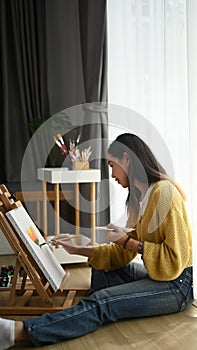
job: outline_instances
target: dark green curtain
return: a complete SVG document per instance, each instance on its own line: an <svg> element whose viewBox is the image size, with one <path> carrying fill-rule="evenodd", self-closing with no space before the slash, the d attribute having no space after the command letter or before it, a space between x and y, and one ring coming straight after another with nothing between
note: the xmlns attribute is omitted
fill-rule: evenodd
<svg viewBox="0 0 197 350"><path fill-rule="evenodd" d="M45 0L0 0L0 36L1 58L0 65L1 113L1 124L0 133L1 145L0 158L1 164L0 181L5 183L8 182L20 182L21 165L24 152L30 138L29 121L33 118L44 120L49 116L49 107L47 87L47 72L45 18Z"/></svg>

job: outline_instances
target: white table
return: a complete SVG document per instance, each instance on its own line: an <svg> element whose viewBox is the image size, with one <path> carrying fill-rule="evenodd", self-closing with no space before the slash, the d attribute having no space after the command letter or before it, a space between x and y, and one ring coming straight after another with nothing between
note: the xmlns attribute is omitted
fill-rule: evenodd
<svg viewBox="0 0 197 350"><path fill-rule="evenodd" d="M62 168L38 168L37 175L38 179L42 181L43 185L43 230L45 235L47 235L47 183L53 184L55 192L55 234L60 234L60 215L59 192L59 184L75 184L75 218L76 234L79 234L80 224L80 192L79 183L90 183L90 214L91 236L91 242L94 246L95 242L95 224L96 220L95 209L95 184L101 181L101 171L97 169L83 170L69 170ZM47 239L47 236L44 237Z"/></svg>

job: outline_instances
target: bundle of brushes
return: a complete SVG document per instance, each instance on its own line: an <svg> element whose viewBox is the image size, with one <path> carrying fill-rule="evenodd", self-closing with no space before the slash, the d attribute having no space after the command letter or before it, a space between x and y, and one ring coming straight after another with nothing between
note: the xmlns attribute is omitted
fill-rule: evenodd
<svg viewBox="0 0 197 350"><path fill-rule="evenodd" d="M79 135L76 140L76 142L70 139L69 144L69 155L72 162L85 162L89 161L90 157L92 153L91 150L91 146L88 147L88 148L81 150L80 150L78 146L80 138L80 135Z"/></svg>
<svg viewBox="0 0 197 350"><path fill-rule="evenodd" d="M60 149L61 153L65 155L66 157L69 153L69 155L71 162L88 162L92 153L90 145L88 148L81 150L79 149L80 133L78 136L76 140L76 141L70 139L69 142L69 151L67 148L61 135L62 134L57 134L57 136L53 138L55 142Z"/></svg>
<svg viewBox="0 0 197 350"><path fill-rule="evenodd" d="M60 149L61 153L66 156L69 154L67 153L69 153L67 148L64 142L63 138L61 134L57 134L56 138L55 136L54 139L54 140L57 145Z"/></svg>

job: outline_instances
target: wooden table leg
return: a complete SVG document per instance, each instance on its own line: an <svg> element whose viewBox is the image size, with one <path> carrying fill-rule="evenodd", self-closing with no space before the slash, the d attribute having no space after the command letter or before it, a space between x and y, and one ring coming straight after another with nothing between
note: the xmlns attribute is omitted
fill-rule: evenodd
<svg viewBox="0 0 197 350"><path fill-rule="evenodd" d="M40 216L41 211L39 210L41 210L40 201L37 201L36 206L36 220L37 218L36 223L39 228L40 228L41 218L41 214Z"/></svg>
<svg viewBox="0 0 197 350"><path fill-rule="evenodd" d="M60 209L59 192L59 185L57 182L55 185L54 183L55 195L55 200L54 204L55 210L55 235L59 235L60 233Z"/></svg>
<svg viewBox="0 0 197 350"><path fill-rule="evenodd" d="M95 226L96 222L95 207L95 183L93 182L94 183L90 183L90 207L91 205L90 212L90 216L91 232L91 244L94 245L95 245Z"/></svg>
<svg viewBox="0 0 197 350"><path fill-rule="evenodd" d="M43 181L42 185L43 189L43 227L44 239L47 240L47 185L46 181Z"/></svg>
<svg viewBox="0 0 197 350"><path fill-rule="evenodd" d="M79 183L76 183L75 186L75 225L76 229L75 230L76 234L80 234L80 196Z"/></svg>

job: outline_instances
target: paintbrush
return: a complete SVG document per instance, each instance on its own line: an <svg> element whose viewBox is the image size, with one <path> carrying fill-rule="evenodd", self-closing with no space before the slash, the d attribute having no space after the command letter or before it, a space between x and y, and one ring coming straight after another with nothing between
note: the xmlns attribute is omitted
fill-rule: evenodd
<svg viewBox="0 0 197 350"><path fill-rule="evenodd" d="M96 230L107 231L115 231L114 229L110 228L109 228L106 226L96 226L95 228ZM126 233L130 232L134 230L133 228L123 227L119 227Z"/></svg>
<svg viewBox="0 0 197 350"><path fill-rule="evenodd" d="M62 238L62 239L60 238L57 240L63 242L68 241L73 239L76 241L74 242L78 244L79 245L88 245L90 242L90 238L89 238L84 235L71 235L68 237ZM49 241L41 243L39 246L41 247L45 245L50 245L52 243L56 243L56 241L55 237Z"/></svg>
<svg viewBox="0 0 197 350"><path fill-rule="evenodd" d="M38 245L41 247L44 245L49 245L53 243L56 243L56 241L55 237L49 241L44 242ZM70 235L70 236L66 238L58 239L61 241L67 241L76 237L75 235Z"/></svg>

